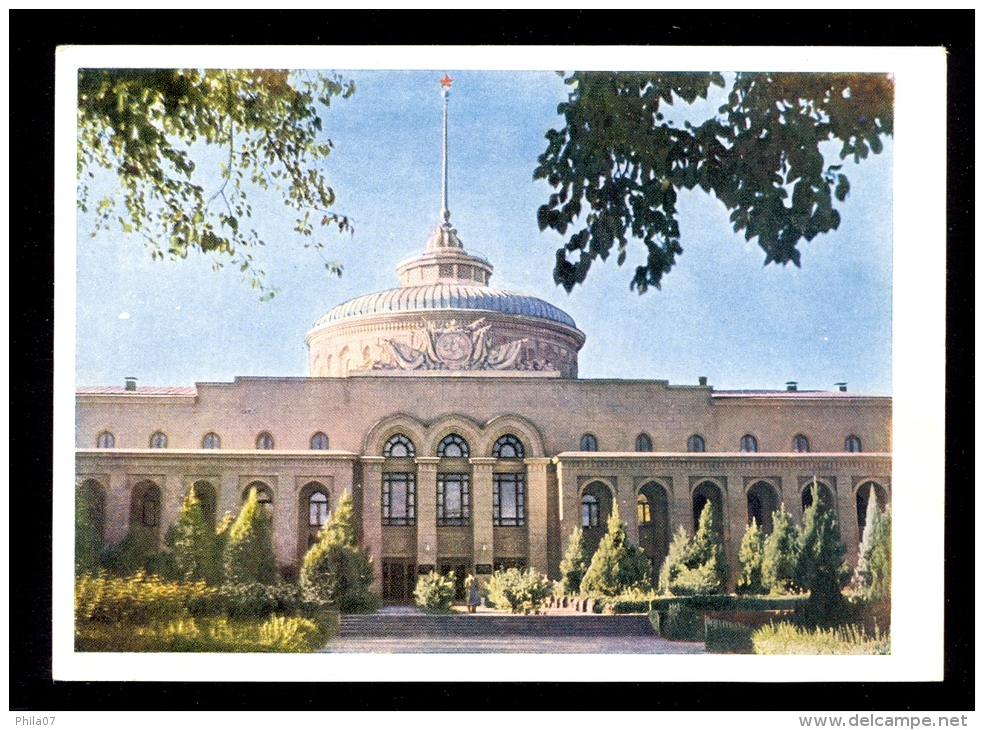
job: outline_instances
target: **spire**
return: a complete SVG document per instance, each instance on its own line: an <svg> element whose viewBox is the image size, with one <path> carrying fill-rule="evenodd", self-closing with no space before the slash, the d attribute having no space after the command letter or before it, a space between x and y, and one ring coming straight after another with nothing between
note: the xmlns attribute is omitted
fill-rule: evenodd
<svg viewBox="0 0 984 730"><path fill-rule="evenodd" d="M463 249L463 245L457 235L456 231L450 222L450 212L448 208L448 100L451 85L453 81L447 73L440 81L441 93L444 101L443 108L442 173L442 193L441 222L433 231L427 243L427 249Z"/></svg>
<svg viewBox="0 0 984 730"><path fill-rule="evenodd" d="M442 166L442 197L441 220L443 224L450 225L450 212L448 208L448 104L449 94L453 79L446 73L440 82L443 101L443 143Z"/></svg>

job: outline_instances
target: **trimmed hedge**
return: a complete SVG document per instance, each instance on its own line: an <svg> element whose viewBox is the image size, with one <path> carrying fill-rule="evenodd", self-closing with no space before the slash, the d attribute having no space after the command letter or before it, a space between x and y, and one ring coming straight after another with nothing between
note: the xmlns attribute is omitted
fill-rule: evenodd
<svg viewBox="0 0 984 730"><path fill-rule="evenodd" d="M618 597L597 597L595 607L595 611L612 614L647 613L654 610L665 613L671 605L682 605L703 611L741 612L762 611L779 611L794 610L805 603L807 596L776 596L718 595L696 595L698 596Z"/></svg>
<svg viewBox="0 0 984 730"><path fill-rule="evenodd" d="M708 618L705 622L705 647L708 652L726 654L752 654L754 650L752 635L755 629L738 623L717 619Z"/></svg>

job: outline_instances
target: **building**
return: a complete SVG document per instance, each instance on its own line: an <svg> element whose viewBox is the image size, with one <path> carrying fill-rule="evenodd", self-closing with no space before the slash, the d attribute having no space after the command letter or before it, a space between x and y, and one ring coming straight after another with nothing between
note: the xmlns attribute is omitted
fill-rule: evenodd
<svg viewBox="0 0 984 730"><path fill-rule="evenodd" d="M421 252L398 266L399 287L345 302L326 313L307 334L310 377L253 377L186 388L138 387L133 379L121 386L77 389L76 459L78 484L92 493L105 541L118 543L130 528L148 529L158 536L177 519L184 493L194 487L210 520L236 510L253 487L273 514L276 554L285 571L295 568L344 490L353 493L363 541L377 565L378 589L387 599L408 600L418 573L434 569L489 575L495 566L532 566L555 578L573 528L582 526L589 543L598 544L615 503L632 539L642 545L657 569L679 524L690 533L708 500L717 512L732 576L737 574L739 544L752 518L770 532L772 511L782 503L798 520L816 481L823 502L835 511L852 561L856 555L871 487L883 502L891 499L891 398L799 390L793 382L783 391L719 391L708 384L672 385L662 380L591 380L578 378L577 357L586 337L564 311L538 298L491 288L492 263L466 251L447 213L446 176L441 221Z"/></svg>

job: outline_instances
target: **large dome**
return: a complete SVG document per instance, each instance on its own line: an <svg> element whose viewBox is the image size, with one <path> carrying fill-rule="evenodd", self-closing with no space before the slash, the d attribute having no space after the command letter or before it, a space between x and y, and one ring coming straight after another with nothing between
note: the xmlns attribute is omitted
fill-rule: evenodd
<svg viewBox="0 0 984 730"><path fill-rule="evenodd" d="M357 317L398 312L426 312L434 310L473 310L477 312L491 312L546 319L575 328L575 323L572 317L557 307L536 297L482 286L440 283L397 288L362 296L348 301L333 308L319 319L315 325L315 329L332 323Z"/></svg>
<svg viewBox="0 0 984 730"><path fill-rule="evenodd" d="M401 287L358 297L337 306L321 317L307 335L311 376L344 377L361 374L386 375L423 375L452 371L474 374L577 376L577 354L585 339L568 313L538 298L488 287L493 268L485 258L465 251L453 227L447 222L435 228L424 251L396 267Z"/></svg>

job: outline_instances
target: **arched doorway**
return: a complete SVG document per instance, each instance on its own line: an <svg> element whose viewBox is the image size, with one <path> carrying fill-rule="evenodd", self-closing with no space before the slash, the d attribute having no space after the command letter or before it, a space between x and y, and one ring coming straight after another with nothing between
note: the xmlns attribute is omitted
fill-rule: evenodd
<svg viewBox="0 0 984 730"><path fill-rule="evenodd" d="M208 525L213 529L216 527L216 514L217 508L216 489L209 481L203 480L198 480L193 485L193 489L196 497L199 502L201 511Z"/></svg>
<svg viewBox="0 0 984 730"><path fill-rule="evenodd" d="M130 529L144 529L157 533L160 527L161 515L161 489L152 481L143 481L134 486L131 493Z"/></svg>
<svg viewBox="0 0 984 730"><path fill-rule="evenodd" d="M584 541L592 553L598 548L601 538L607 531L607 522L612 512L613 496L609 487L601 481L592 481L581 492L581 525Z"/></svg>
<svg viewBox="0 0 984 730"><path fill-rule="evenodd" d="M321 482L313 481L306 484L300 491L298 501L298 518L297 547L299 559L303 559L304 554L317 540L323 525L327 523L331 509L329 491Z"/></svg>
<svg viewBox="0 0 984 730"><path fill-rule="evenodd" d="M654 576L658 573L668 552L670 538L668 496L664 487L656 482L649 482L640 489L637 500L637 513L639 533L639 544L651 562Z"/></svg>
<svg viewBox="0 0 984 730"><path fill-rule="evenodd" d="M883 486L874 481L869 480L859 485L856 491L856 501L858 532L858 536L859 542L863 537L864 531L866 524L867 511L872 488L874 491L877 505L880 510L884 510L888 503L888 497L887 492Z"/></svg>
<svg viewBox="0 0 984 730"><path fill-rule="evenodd" d="M778 508L779 500L776 490L770 483L763 481L758 481L748 489L746 499L747 505L748 525L754 520L764 534L771 534L773 527L773 514Z"/></svg>
<svg viewBox="0 0 984 730"><path fill-rule="evenodd" d="M714 514L714 523L717 530L723 538L724 534L723 507L723 499L721 491L717 484L711 481L703 481L693 490L692 497L693 519L693 532L697 533L701 514L706 504L710 501Z"/></svg>
<svg viewBox="0 0 984 730"><path fill-rule="evenodd" d="M833 493L828 485L821 481L817 480L816 483L818 490L821 510L832 510L835 504ZM805 485L802 491L802 508L804 512L811 506L813 501L812 490L814 482L812 481Z"/></svg>

